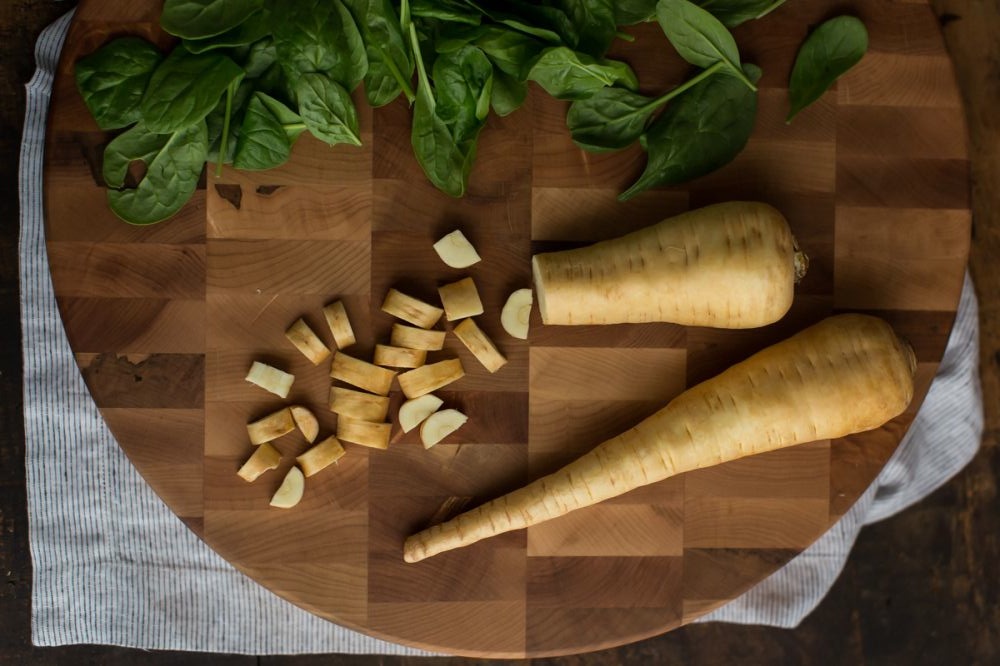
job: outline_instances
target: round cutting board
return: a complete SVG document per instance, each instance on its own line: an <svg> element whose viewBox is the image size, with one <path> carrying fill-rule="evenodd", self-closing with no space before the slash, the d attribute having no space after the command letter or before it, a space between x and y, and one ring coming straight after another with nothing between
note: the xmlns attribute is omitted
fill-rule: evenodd
<svg viewBox="0 0 1000 666"><path fill-rule="evenodd" d="M622 644L681 626L735 598L807 547L844 514L875 477L904 434L935 372L953 321L970 243L968 159L960 98L935 17L923 2L852 3L870 30L870 50L860 64L791 125L785 125L786 83L794 54L811 27L835 12L830 2L797 0L735 31L745 59L763 67L754 137L734 163L707 177L619 204L614 198L643 168L640 150L593 156L575 149L563 124L565 105L535 91L517 114L488 121L467 198L452 200L428 185L409 148L409 111L400 101L375 112L360 103L364 147L332 149L303 137L290 164L266 173L209 173L194 199L175 219L149 228L128 227L109 212L98 174L108 135L97 130L73 85L72 63L117 34L134 33L170 45L157 27L158 1L82 0L66 44L53 97L46 156L47 245L55 290L72 348L95 401L131 461L183 522L236 567L280 596L333 622L400 643L466 655L517 657L571 653ZM401 560L401 543L409 533L548 472L656 410L679 392L769 344L837 311L865 311L887 318L914 346L919 359L918 396L906 413L874 432L795 447L672 478L560 519L410 565ZM764 200L783 210L812 265L786 318L772 326L747 332L669 326L545 327L535 320L528 343L502 332L498 312L512 289L529 286L531 252L615 236L690 208L735 198ZM392 323L378 308L389 286L434 301L437 286L469 274L479 286L487 313L477 319L511 362L492 376L451 336L437 358L460 357L469 374L439 395L471 417L462 431L427 452L411 432L382 452L348 444L341 464L309 479L303 503L291 510L269 509L268 500L306 442L293 433L277 441L283 466L249 485L235 474L251 451L244 424L285 404L304 403L319 415L325 434L335 430L335 416L327 411L328 366L314 367L286 341L282 332L301 315L329 342L321 306L341 297L360 339L350 352L367 360ZM639 39L620 48L650 93L677 83L688 73L654 24L630 29ZM431 242L451 229L462 228L484 259L465 272L445 268L432 251ZM253 360L270 361L298 377L285 403L242 380Z"/></svg>

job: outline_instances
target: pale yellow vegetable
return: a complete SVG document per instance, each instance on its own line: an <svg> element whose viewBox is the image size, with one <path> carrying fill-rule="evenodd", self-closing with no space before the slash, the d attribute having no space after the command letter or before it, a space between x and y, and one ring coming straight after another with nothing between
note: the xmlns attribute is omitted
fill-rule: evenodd
<svg viewBox="0 0 1000 666"><path fill-rule="evenodd" d="M457 380L464 376L465 372L459 359L449 359L426 365L419 368L405 372L399 375L399 381L400 387L406 397L410 399L432 392Z"/></svg>
<svg viewBox="0 0 1000 666"><path fill-rule="evenodd" d="M295 424L298 428L307 442L313 443L318 436L319 432L319 422L313 413L305 407L298 405L294 405L289 408Z"/></svg>
<svg viewBox="0 0 1000 666"><path fill-rule="evenodd" d="M544 324L599 324L661 322L734 329L759 327L779 320L792 304L794 283L804 275L808 260L798 249L783 214L767 204L751 202L732 202L714 205L689 212L632 233L583 248L535 255L531 264L541 318Z"/></svg>
<svg viewBox="0 0 1000 666"><path fill-rule="evenodd" d="M356 338L351 324L342 301L336 301L325 306L323 312L329 328L334 339L335 344L338 349L343 349L355 343Z"/></svg>
<svg viewBox="0 0 1000 666"><path fill-rule="evenodd" d="M366 421L379 422L384 421L388 413L390 397L371 394L335 386L331 388L329 399L329 410L339 415Z"/></svg>
<svg viewBox="0 0 1000 666"><path fill-rule="evenodd" d="M408 400L401 405L397 417L397 421L405 434L412 430L443 405L443 401L435 395L429 393L419 397Z"/></svg>
<svg viewBox="0 0 1000 666"><path fill-rule="evenodd" d="M444 263L453 268L466 268L480 261L481 258L474 247L460 230L455 230L434 243L433 248Z"/></svg>
<svg viewBox="0 0 1000 666"><path fill-rule="evenodd" d="M376 423L354 419L346 416L338 415L337 432L338 439L376 449L388 449L391 431L391 423Z"/></svg>
<svg viewBox="0 0 1000 666"><path fill-rule="evenodd" d="M374 353L374 361L376 365L401 368L414 368L422 366L426 360L426 351L422 350L381 344L377 344Z"/></svg>
<svg viewBox="0 0 1000 666"><path fill-rule="evenodd" d="M322 341L301 317L285 332L286 338L309 360L316 366L330 356L330 351Z"/></svg>
<svg viewBox="0 0 1000 666"><path fill-rule="evenodd" d="M389 393L393 379L397 372L361 360L338 351L334 356L330 374L332 378L383 396Z"/></svg>
<svg viewBox="0 0 1000 666"><path fill-rule="evenodd" d="M305 479L302 471L297 467L292 467L286 475L282 483L271 499L270 506L278 508L291 508L297 505L303 496L305 484Z"/></svg>
<svg viewBox="0 0 1000 666"><path fill-rule="evenodd" d="M446 522L417 533L406 540L403 556L409 563L504 532L524 528L684 472L801 443L836 438L876 428L902 413L911 401L916 360L912 350L883 320L867 315L848 314L831 317L786 340L761 351L720 374L683 392L665 407L626 432L608 440L564 468Z"/></svg>
<svg viewBox="0 0 1000 666"><path fill-rule="evenodd" d="M389 289L381 307L382 311L424 329L429 329L439 320L443 313L442 309L402 293L395 289Z"/></svg>
<svg viewBox="0 0 1000 666"><path fill-rule="evenodd" d="M290 408L283 408L247 425L248 436L252 444L257 445L274 440L290 432L296 428L296 424Z"/></svg>
<svg viewBox="0 0 1000 666"><path fill-rule="evenodd" d="M281 455L270 443L263 443L254 450L254 452L239 470L236 474L248 482L253 482L260 476L267 471L275 469L279 466Z"/></svg>
<svg viewBox="0 0 1000 666"><path fill-rule="evenodd" d="M306 477L312 476L340 459L346 453L339 441L332 435L296 457L296 462Z"/></svg>
<svg viewBox="0 0 1000 666"><path fill-rule="evenodd" d="M394 346L418 350L435 351L443 349L444 342L446 337L446 331L428 330L396 323L392 326L390 344Z"/></svg>
<svg viewBox="0 0 1000 666"><path fill-rule="evenodd" d="M529 331L530 315L533 302L533 295L531 289L524 288L514 291L508 298L501 312L501 325L508 334L517 339L527 339Z"/></svg>
<svg viewBox="0 0 1000 666"><path fill-rule="evenodd" d="M490 373L494 373L507 363L507 359L499 352L494 344L486 334L479 327L472 318L464 320L454 328L455 335L483 365Z"/></svg>
<svg viewBox="0 0 1000 666"><path fill-rule="evenodd" d="M245 380L257 386L282 398L287 398L295 377L291 374L263 363L254 361L245 379Z"/></svg>
<svg viewBox="0 0 1000 666"><path fill-rule="evenodd" d="M482 314L484 309L473 279L468 277L458 281L441 286L438 290L444 309L446 320L452 321Z"/></svg>
<svg viewBox="0 0 1000 666"><path fill-rule="evenodd" d="M423 422L420 429L420 437L425 449L430 449L458 429L468 421L468 416L455 409L448 409L432 413Z"/></svg>

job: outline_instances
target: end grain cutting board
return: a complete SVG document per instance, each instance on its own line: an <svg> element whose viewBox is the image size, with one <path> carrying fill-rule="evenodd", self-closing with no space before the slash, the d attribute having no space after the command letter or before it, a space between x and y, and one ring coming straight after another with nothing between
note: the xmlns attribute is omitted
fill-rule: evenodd
<svg viewBox="0 0 1000 666"><path fill-rule="evenodd" d="M149 483L188 526L235 566L279 595L334 622L405 644L469 655L518 657L570 653L621 644L673 629L733 599L804 549L842 516L873 479L906 431L940 360L954 316L970 241L968 162L961 102L935 18L925 3L902 0L852 4L872 34L869 54L835 88L786 127L786 83L795 51L811 27L845 7L815 0L795 0L735 32L746 60L762 66L759 116L751 143L731 166L686 186L651 192L624 206L613 198L643 168L639 150L592 156L574 148L563 125L564 105L535 91L522 111L488 123L467 198L453 201L427 184L409 149L409 112L401 102L374 112L361 103L364 148L331 148L303 138L288 165L268 173L213 176L177 218L150 228L129 227L108 211L98 173L105 135L95 127L73 85L72 63L116 34L134 33L170 44L157 27L158 1L82 0L66 45L54 94L46 156L47 241L54 283L66 329L90 390L121 445ZM918 396L907 413L876 431L835 441L821 441L677 477L529 530L505 535L413 565L403 564L400 545L406 535L462 505L482 501L551 470L656 410L683 389L834 311L866 311L882 315L913 343L919 359ZM469 273L478 282L487 314L478 320L511 361L492 377L451 337L442 357L459 356L470 374L441 394L472 417L460 434L426 452L411 432L382 453L351 445L339 466L309 479L304 501L293 510L270 509L267 501L304 443L291 434L277 442L285 464L250 485L234 474L250 451L243 425L281 404L242 380L253 359L269 360L298 376L290 401L312 406L330 433L336 420L326 409L327 367L313 367L284 339L283 330L300 315L325 333L320 307L342 296L360 339L353 352L367 358L392 324L378 306L390 285L433 300L436 286ZM733 332L665 325L558 328L534 324L529 345L503 334L497 313L511 290L529 285L531 252L616 235L689 208L740 198L768 201L784 212L813 265L783 321L759 330ZM654 24L634 29L639 41L621 48L650 92L683 80L686 70ZM430 247L437 236L462 227L485 259L465 272L444 268Z"/></svg>

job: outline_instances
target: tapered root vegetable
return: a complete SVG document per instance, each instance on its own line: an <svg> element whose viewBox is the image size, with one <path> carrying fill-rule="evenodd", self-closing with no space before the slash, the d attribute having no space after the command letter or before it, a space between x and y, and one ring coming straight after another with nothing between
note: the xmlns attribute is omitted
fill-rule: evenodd
<svg viewBox="0 0 1000 666"><path fill-rule="evenodd" d="M336 301L325 306L323 312L335 344L338 349L343 349L354 344L357 341L351 324L342 301Z"/></svg>
<svg viewBox="0 0 1000 666"><path fill-rule="evenodd" d="M480 329L473 319L465 319L454 328L455 335L483 365L490 373L494 373L507 363L507 359L498 351L496 347L486 334Z"/></svg>
<svg viewBox="0 0 1000 666"><path fill-rule="evenodd" d="M443 349L446 332L437 330L428 330L400 324L394 324L391 333L390 344L394 346L412 349L430 351L437 351Z"/></svg>
<svg viewBox="0 0 1000 666"><path fill-rule="evenodd" d="M257 445L274 440L290 432L297 427L290 408L283 408L247 425L248 436L252 444Z"/></svg>
<svg viewBox="0 0 1000 666"><path fill-rule="evenodd" d="M388 449L391 431L391 423L376 423L359 420L344 416L338 416L337 431L337 439L376 449Z"/></svg>
<svg viewBox="0 0 1000 666"><path fill-rule="evenodd" d="M501 312L501 325L508 334L517 339L528 339L530 316L533 301L532 290L527 288L514 291L508 298Z"/></svg>
<svg viewBox="0 0 1000 666"><path fill-rule="evenodd" d="M447 409L432 414L421 424L420 437L425 449L431 448L456 431L468 421L468 416L455 409Z"/></svg>
<svg viewBox="0 0 1000 666"><path fill-rule="evenodd" d="M315 474L336 462L345 455L345 451L340 442L335 437L331 436L312 447L297 457L296 461L305 476L309 477Z"/></svg>
<svg viewBox="0 0 1000 666"><path fill-rule="evenodd" d="M395 289L389 289L381 307L382 311L424 329L429 329L439 320L444 311L420 300L402 293Z"/></svg>
<svg viewBox="0 0 1000 666"><path fill-rule="evenodd" d="M434 243L433 248L444 263L450 267L462 269L481 261L481 258L475 249L460 230L455 230Z"/></svg>
<svg viewBox="0 0 1000 666"><path fill-rule="evenodd" d="M239 470L236 474L248 482L253 482L260 476L267 471L275 469L279 466L281 455L270 443L263 443L255 449L254 453L250 457Z"/></svg>
<svg viewBox="0 0 1000 666"><path fill-rule="evenodd" d="M599 324L661 322L732 329L753 328L775 322L785 314L792 303L794 283L805 274L807 259L798 249L784 216L770 205L751 202L731 202L700 208L626 235L582 248L535 255L531 263L541 318L544 324Z"/></svg>
<svg viewBox="0 0 1000 666"><path fill-rule="evenodd" d="M432 394L426 394L419 397L404 402L400 407L398 414L397 420L404 433L408 433L441 407L444 401Z"/></svg>
<svg viewBox="0 0 1000 666"><path fill-rule="evenodd" d="M381 396L334 386L331 390L329 398L329 407L331 411L339 415L365 421L378 422L384 421L388 413L390 399L386 396Z"/></svg>
<svg viewBox="0 0 1000 666"><path fill-rule="evenodd" d="M422 350L379 344L377 344L374 353L374 361L376 365L401 368L414 368L422 366L425 362L426 358L426 351Z"/></svg>
<svg viewBox="0 0 1000 666"><path fill-rule="evenodd" d="M319 422L313 413L308 409L302 406L296 405L289 408L295 424L298 428L307 442L313 443L319 435Z"/></svg>
<svg viewBox="0 0 1000 666"><path fill-rule="evenodd" d="M297 467L292 467L286 475L282 483L271 499L270 506L278 508L291 508L297 505L300 501L304 493L305 479L301 470Z"/></svg>
<svg viewBox="0 0 1000 666"><path fill-rule="evenodd" d="M334 356L330 377L380 395L388 395L396 372L358 359L338 351Z"/></svg>
<svg viewBox="0 0 1000 666"><path fill-rule="evenodd" d="M478 291L472 278L465 278L456 282L441 286L438 290L444 309L447 321L453 321L482 314L484 310Z"/></svg>
<svg viewBox="0 0 1000 666"><path fill-rule="evenodd" d="M399 379L400 388L408 399L416 398L439 389L463 377L465 373L462 365L459 359L449 359L434 363L400 374Z"/></svg>
<svg viewBox="0 0 1000 666"><path fill-rule="evenodd" d="M330 356L330 351L322 341L301 317L285 332L286 338L309 360L316 366Z"/></svg>
<svg viewBox="0 0 1000 666"><path fill-rule="evenodd" d="M261 362L254 362L245 378L246 381L251 383L282 398L287 398L295 376Z"/></svg>
<svg viewBox="0 0 1000 666"><path fill-rule="evenodd" d="M763 350L718 375L683 392L668 405L629 430L605 442L567 466L520 489L407 538L404 548L404 560L412 562L501 533L527 527L681 473L784 447L816 440L833 439L879 427L905 410L912 398L916 361L910 346L899 339L885 321L866 315L847 314L831 317L784 341Z"/></svg>

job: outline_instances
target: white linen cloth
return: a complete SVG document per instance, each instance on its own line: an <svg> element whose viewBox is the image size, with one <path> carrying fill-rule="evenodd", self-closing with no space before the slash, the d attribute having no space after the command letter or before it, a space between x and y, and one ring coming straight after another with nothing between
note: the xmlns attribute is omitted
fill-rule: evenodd
<svg viewBox="0 0 1000 666"><path fill-rule="evenodd" d="M56 62L73 14L68 14L44 31L36 45L37 73L27 86L27 105L20 166L20 266L28 509L33 566L32 639L36 645L91 643L146 648L257 654L329 653L429 654L374 638L329 623L280 599L234 569L190 532L147 486L116 443L87 391L59 318L44 247L42 177L45 122ZM840 572L861 527L901 511L947 481L969 461L978 449L983 423L978 367L978 322L976 297L967 277L956 323L939 372L911 429L873 485L837 525L803 553L745 594L700 620L794 627L820 602Z"/></svg>

